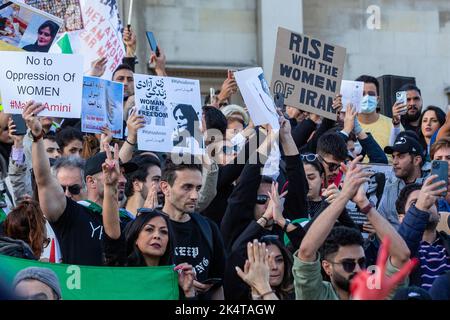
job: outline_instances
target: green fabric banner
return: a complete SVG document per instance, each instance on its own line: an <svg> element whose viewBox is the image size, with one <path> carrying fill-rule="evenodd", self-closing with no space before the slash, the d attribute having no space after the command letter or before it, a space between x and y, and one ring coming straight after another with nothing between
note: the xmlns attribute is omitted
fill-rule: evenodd
<svg viewBox="0 0 450 320"><path fill-rule="evenodd" d="M61 285L62 293L63 300L175 300L179 299L178 285L177 275L172 266L150 267L100 267L45 263L36 261L21 259L0 255L0 273L7 283L11 284L16 273L25 268L33 266L52 269L58 276Z"/></svg>

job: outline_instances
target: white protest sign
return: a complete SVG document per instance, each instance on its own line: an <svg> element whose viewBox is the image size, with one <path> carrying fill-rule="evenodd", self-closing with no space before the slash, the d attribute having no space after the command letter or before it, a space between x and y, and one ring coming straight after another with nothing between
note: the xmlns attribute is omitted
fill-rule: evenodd
<svg viewBox="0 0 450 320"><path fill-rule="evenodd" d="M82 67L83 63L83 57L76 55L62 55L32 52L27 53L11 52L0 52L0 89L5 113L21 114L23 108L28 101L33 100L44 104L45 108L39 115L44 116L66 118L80 118L81 108L83 77Z"/></svg>
<svg viewBox="0 0 450 320"><path fill-rule="evenodd" d="M361 106L361 101L363 97L364 82L356 81L342 80L341 84L340 93L342 96L342 103L343 107L341 111L345 112L348 105L350 102L359 114Z"/></svg>
<svg viewBox="0 0 450 320"><path fill-rule="evenodd" d="M82 132L93 133L102 133L102 127L108 127L111 131L114 138L123 139L123 84L118 82L109 81L95 77L91 77L85 76L83 82L83 90L82 105L81 122Z"/></svg>
<svg viewBox="0 0 450 320"><path fill-rule="evenodd" d="M121 31L122 26L116 0L109 1L91 0L80 0L81 5L84 30L71 32L69 33L70 43L75 54L81 54L85 57L84 64L84 72L87 73L91 68L91 63L95 60L102 57L107 57L106 70L101 78L110 80L115 69L120 65L125 54Z"/></svg>
<svg viewBox="0 0 450 320"><path fill-rule="evenodd" d="M252 120L255 125L261 125L270 124L274 130L279 130L278 113L277 115L275 104L270 94L269 88L265 79L262 67L248 69L243 71L235 72L234 75Z"/></svg>
<svg viewBox="0 0 450 320"><path fill-rule="evenodd" d="M144 116L146 123L144 128L139 129L138 134L138 149L143 150L161 152L188 153L195 155L199 155L204 153L204 147L203 136L201 132L201 105L200 84L198 80L163 77L135 74L134 76L135 92L135 99L138 114Z"/></svg>

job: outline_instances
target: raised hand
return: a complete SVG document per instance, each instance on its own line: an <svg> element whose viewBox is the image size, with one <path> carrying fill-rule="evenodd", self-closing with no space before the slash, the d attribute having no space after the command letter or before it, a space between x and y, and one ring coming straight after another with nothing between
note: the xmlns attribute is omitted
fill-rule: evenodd
<svg viewBox="0 0 450 320"><path fill-rule="evenodd" d="M18 148L22 148L23 146L23 142L24 136L22 135L17 135L15 134L16 130L16 126L13 121L11 117L8 122L8 133L10 137L14 142L14 147Z"/></svg>
<svg viewBox="0 0 450 320"><path fill-rule="evenodd" d="M333 100L332 108L337 111L336 112L338 115L339 113L342 109L343 106L342 101L342 95L340 94L338 94Z"/></svg>
<svg viewBox="0 0 450 320"><path fill-rule="evenodd" d="M104 147L107 157L105 161L102 165L102 169L104 177L104 182L105 186L117 186L120 175L121 175L119 161L119 151L118 144L115 144L114 149L114 157L112 154L109 145L105 142L103 147Z"/></svg>
<svg viewBox="0 0 450 320"><path fill-rule="evenodd" d="M158 201L157 184L156 182L152 182L152 184L150 189L148 192L146 199L144 203L144 208L155 209L158 207L159 203Z"/></svg>
<svg viewBox="0 0 450 320"><path fill-rule="evenodd" d="M392 118L393 122L398 123L400 123L402 113L403 114L404 114L406 109L407 109L407 105L396 101L392 108Z"/></svg>
<svg viewBox="0 0 450 320"><path fill-rule="evenodd" d="M111 130L106 126L105 126L101 128L101 132L102 131L100 142L101 147L101 151L106 151L102 148L106 145L108 145L108 148L113 138L113 135Z"/></svg>
<svg viewBox="0 0 450 320"><path fill-rule="evenodd" d="M341 193L341 195L345 196L349 200L353 199L357 193L362 184L369 181L369 177L371 176L371 172L364 171L362 167L357 165L361 160L363 156L359 156L353 160L348 166L342 166L342 168L345 173L345 179Z"/></svg>
<svg viewBox="0 0 450 320"><path fill-rule="evenodd" d="M134 57L136 50L136 36L133 30L133 29L124 28L123 35L123 42L126 48L126 56L129 57Z"/></svg>
<svg viewBox="0 0 450 320"><path fill-rule="evenodd" d="M443 195L447 190L445 186L446 182L442 181L432 182L439 176L433 175L426 179L420 191L418 199L416 203L416 208L422 211L429 211L431 207L435 204L439 197Z"/></svg>
<svg viewBox="0 0 450 320"><path fill-rule="evenodd" d="M269 281L270 274L269 259L269 255L266 249L266 243L260 243L255 239L252 244L250 241L247 246L247 253L248 257L245 263L244 267L244 271L237 266L235 268L238 276L254 290L260 295L262 295L271 291L272 291Z"/></svg>
<svg viewBox="0 0 450 320"><path fill-rule="evenodd" d="M228 99L234 94L237 92L238 88L236 80L234 78L227 78L223 83L218 97L218 101L219 103L224 101Z"/></svg>
<svg viewBox="0 0 450 320"><path fill-rule="evenodd" d="M159 57L157 56L155 52L152 52L149 63L152 65L154 65L155 71L158 76L167 76L166 69L166 56L164 51L159 45L158 47L159 53Z"/></svg>
<svg viewBox="0 0 450 320"><path fill-rule="evenodd" d="M197 294L196 293L194 285L194 281L196 278L196 273L194 268L190 264L186 263L183 263L178 265L173 269L178 272L178 281L179 285L182 289L186 297L193 297Z"/></svg>
<svg viewBox="0 0 450 320"><path fill-rule="evenodd" d="M127 121L128 135L127 139L132 143L136 143L137 139L137 133L139 129L144 127L145 125L145 118L142 116L137 115L137 114L134 110L130 115Z"/></svg>
<svg viewBox="0 0 450 320"><path fill-rule="evenodd" d="M376 272L373 275L366 270L363 270L356 275L351 282L350 289L351 297L355 300L385 300L397 286L405 279L418 263L418 259L414 258L410 260L403 266L401 270L396 273L391 277L388 277L385 272L386 270L386 263L389 255L390 239L388 238L384 238L382 244L377 260Z"/></svg>
<svg viewBox="0 0 450 320"><path fill-rule="evenodd" d="M325 201L329 203L330 204L334 202L339 195L340 193L339 189L337 188L335 184L330 184L327 189L323 189L322 196L326 197L325 198Z"/></svg>
<svg viewBox="0 0 450 320"><path fill-rule="evenodd" d="M343 130L348 134L349 134L353 131L355 124L355 119L357 115L356 109L354 108L352 104L348 104L346 108L344 120L344 128Z"/></svg>
<svg viewBox="0 0 450 320"><path fill-rule="evenodd" d="M107 57L102 57L95 60L91 63L91 70L89 71L89 75L91 76L98 77L104 76L103 75L106 69L106 65L108 61Z"/></svg>
<svg viewBox="0 0 450 320"><path fill-rule="evenodd" d="M270 201L267 209L265 214L263 216L267 215L269 217L273 219L279 226L283 227L286 222L286 221L282 214L283 210L283 205L282 207L281 199L287 195L288 191L283 192L280 196L278 190L278 183L273 182L272 185L271 190L268 194Z"/></svg>
<svg viewBox="0 0 450 320"><path fill-rule="evenodd" d="M23 110L23 112L22 116L26 122L27 126L31 131L34 136L37 136L41 134L43 129L42 130L42 125L37 115L46 108L41 104L43 103L37 103L33 101L28 101L30 102L27 102Z"/></svg>

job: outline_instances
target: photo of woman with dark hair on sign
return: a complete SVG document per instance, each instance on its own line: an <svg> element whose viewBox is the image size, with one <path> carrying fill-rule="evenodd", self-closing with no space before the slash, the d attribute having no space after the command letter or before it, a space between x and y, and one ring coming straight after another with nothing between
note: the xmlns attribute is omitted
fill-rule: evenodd
<svg viewBox="0 0 450 320"><path fill-rule="evenodd" d="M191 148L192 146L196 149L203 148L202 134L199 127L200 120L192 105L184 104L179 104L175 106L173 112L173 116L176 124L173 136L173 141L174 147Z"/></svg>
<svg viewBox="0 0 450 320"><path fill-rule="evenodd" d="M48 52L57 34L59 27L54 21L46 20L38 29L38 33L36 41L34 44L30 44L23 47L24 51L43 52Z"/></svg>

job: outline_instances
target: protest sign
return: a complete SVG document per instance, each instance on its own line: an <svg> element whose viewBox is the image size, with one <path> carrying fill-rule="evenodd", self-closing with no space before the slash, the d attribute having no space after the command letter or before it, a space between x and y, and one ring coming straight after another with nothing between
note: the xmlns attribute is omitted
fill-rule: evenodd
<svg viewBox="0 0 450 320"><path fill-rule="evenodd" d="M45 109L38 115L43 116L66 118L80 118L81 109L82 83L83 76L82 69L83 57L76 55L61 55L32 52L0 52L0 89L5 113L21 114L23 108L28 101L32 100L43 103Z"/></svg>
<svg viewBox="0 0 450 320"><path fill-rule="evenodd" d="M80 4L80 0L67 0L63 1L59 0L25 0L25 4L26 3L38 9L64 20L64 24L60 30L60 32L68 32L75 31L83 29L83 24L82 13Z"/></svg>
<svg viewBox="0 0 450 320"><path fill-rule="evenodd" d="M63 24L63 20L23 3L16 1L10 1L0 0L0 51L17 51L48 52L57 35L58 31Z"/></svg>
<svg viewBox="0 0 450 320"><path fill-rule="evenodd" d="M357 113L360 113L361 101L363 97L364 86L364 82L343 80L342 79L340 93L342 96L342 103L343 107L341 111L345 112L348 104L352 104L354 109L356 108Z"/></svg>
<svg viewBox="0 0 450 320"><path fill-rule="evenodd" d="M82 132L93 133L102 133L101 127L108 127L112 132L114 138L122 139L123 135L123 84L102 79L95 77L89 77L85 76L83 82L82 106L81 119Z"/></svg>
<svg viewBox="0 0 450 320"><path fill-rule="evenodd" d="M134 75L135 93L135 99L138 114L144 116L146 123L144 128L139 129L138 134L138 149L152 151L183 153L199 155L204 153L204 147L203 136L201 132L201 106L200 85L198 80L183 79L177 78L152 76L136 74Z"/></svg>
<svg viewBox="0 0 450 320"><path fill-rule="evenodd" d="M392 166L385 164L373 164L375 163L364 164L362 163L358 165L363 167L365 171L371 172L372 174L369 181L364 184L364 187L368 200L372 202L377 208L384 190L385 183L391 180L394 175L393 171ZM367 216L359 211L354 202L349 201L346 206L347 211L349 215L353 220L356 224L361 226L368 221Z"/></svg>
<svg viewBox="0 0 450 320"><path fill-rule="evenodd" d="M46 263L37 261L22 259L0 255L0 275L8 284L12 283L14 277L19 271L29 267L38 267L51 269L57 274L61 288L63 300L177 300L179 297L177 275L172 266L146 267L98 267L60 264Z"/></svg>
<svg viewBox="0 0 450 320"><path fill-rule="evenodd" d="M265 79L262 68L253 68L242 71L235 72L234 75L243 98L250 114L251 119L255 125L261 125L270 124L272 128L278 130L279 128L278 116L273 99L270 94L269 88Z"/></svg>
<svg viewBox="0 0 450 320"><path fill-rule="evenodd" d="M116 0L105 1L95 0L80 0L82 12L84 29L80 31L76 31L68 33L73 53L84 55L84 65L83 70L86 74L91 68L91 63L98 58L105 57L108 59L105 72L101 78L110 80L114 71L121 62L125 54L121 31L122 27Z"/></svg>
<svg viewBox="0 0 450 320"><path fill-rule="evenodd" d="M284 95L286 105L298 108L304 111L310 112L336 121L336 111L332 108L333 100L340 91L340 88L346 54L346 49L338 46L327 43L322 40L306 35L299 34L283 28L278 28L278 32L271 87L274 93L280 93Z"/></svg>

